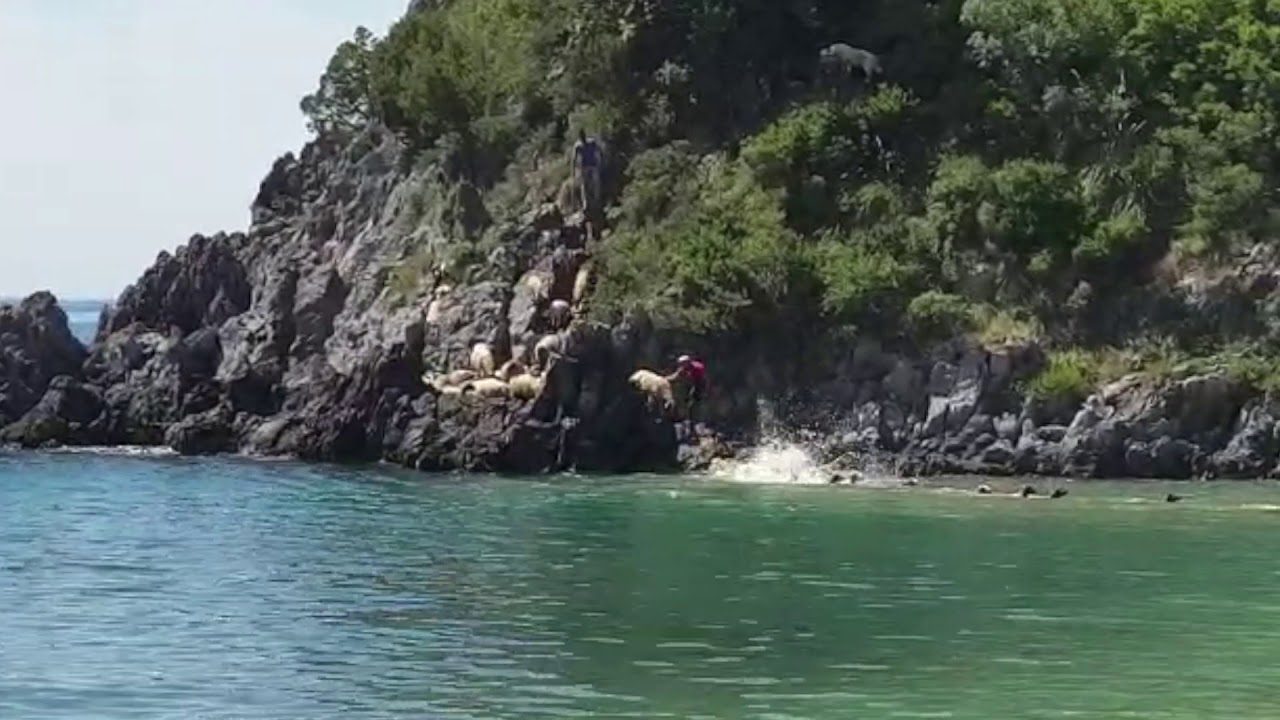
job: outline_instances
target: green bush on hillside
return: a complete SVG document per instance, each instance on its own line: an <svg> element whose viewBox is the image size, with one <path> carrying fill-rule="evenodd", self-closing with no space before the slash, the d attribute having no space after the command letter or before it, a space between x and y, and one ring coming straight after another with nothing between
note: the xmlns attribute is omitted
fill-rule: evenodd
<svg viewBox="0 0 1280 720"><path fill-rule="evenodd" d="M699 331L808 316L889 333L971 331L985 338L1043 335L1081 280L1102 297L1131 290L1173 244L1209 264L1273 238L1274 189L1280 182L1280 8L1262 0L951 0L934 4L886 0L448 0L406 17L379 40L363 30L341 46L303 108L317 133L343 133L380 121L496 202L515 202L546 195L507 187L559 160L580 127L607 140L611 161L611 237L597 250L602 274L596 306L611 313L642 307L673 327ZM871 85L854 75L841 88L817 82L817 52L836 40L881 53L886 76ZM1072 365L1065 359L1050 386L1068 386Z"/></svg>

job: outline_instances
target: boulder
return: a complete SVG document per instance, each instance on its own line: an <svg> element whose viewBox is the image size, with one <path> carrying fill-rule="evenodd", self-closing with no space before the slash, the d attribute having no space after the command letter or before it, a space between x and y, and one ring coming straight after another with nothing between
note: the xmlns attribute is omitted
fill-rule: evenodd
<svg viewBox="0 0 1280 720"><path fill-rule="evenodd" d="M40 447L53 444L64 445L100 445L108 443L106 407L99 391L69 376L59 376L52 381L42 399L18 420L0 431L0 440L18 443L28 447Z"/></svg>

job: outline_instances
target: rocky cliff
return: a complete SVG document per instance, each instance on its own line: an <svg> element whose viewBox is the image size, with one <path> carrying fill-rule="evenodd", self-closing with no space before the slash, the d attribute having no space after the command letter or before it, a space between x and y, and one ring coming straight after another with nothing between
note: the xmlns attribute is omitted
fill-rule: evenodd
<svg viewBox="0 0 1280 720"><path fill-rule="evenodd" d="M443 193L436 220L422 220L421 192L440 185L437 168L406 170L400 142L373 129L350 145L311 144L299 157L285 156L273 166L253 207L253 224L247 233L194 238L173 254L163 253L103 319L96 342L88 352L72 339L54 299L40 294L1 315L4 438L27 445L168 445L184 453L238 452L330 460L388 460L424 470L469 469L534 473L570 468L609 471L674 468L677 458L675 426L627 385L627 377L645 353L646 338L629 324L613 328L578 322L558 331L562 352L549 364L541 393L533 400L431 392L423 377L468 366L473 346L485 342L504 361L518 344L530 348L553 331L547 311L554 300L571 301L575 280L587 256L581 230L548 207L497 230L503 241L462 283L450 284L433 266L408 270L405 260L423 247L464 242L448 235L471 201L464 186Z"/></svg>
<svg viewBox="0 0 1280 720"><path fill-rule="evenodd" d="M424 470L629 471L699 466L759 438L762 409L838 466L877 460L900 473L1032 473L1095 476L1256 476L1277 473L1279 412L1266 389L1280 388L1280 257L1272 247L1275 127L1264 111L1276 73L1220 81L1217 28L1265 27L1260 6L1190 3L1192 43L1149 2L1120 13L1043 14L1033 5L810 0L801 3L421 0L380 40L363 30L341 46L303 109L319 139L276 162L259 189L246 232L195 238L154 263L105 316L91 349L78 346L48 294L0 311L0 439L27 445L165 444L186 453L237 452L331 460L385 460ZM668 369L678 353L700 354L712 370L712 388L692 434L628 383L636 368ZM607 209L589 225L574 213L563 157L581 128L605 139ZM519 391L441 381L471 364L480 345L488 362L549 360ZM884 56L879 72L823 72L824 47L838 40ZM1242 47L1232 66L1264 67L1273 53Z"/></svg>
<svg viewBox="0 0 1280 720"><path fill-rule="evenodd" d="M558 333L549 312L553 300L574 301L574 286L593 251L581 227L545 204L492 230L494 249L457 282L438 267L414 264L423 245L447 248L462 242L456 235L468 198L457 187L440 193L434 220L420 218L423 187L448 188L436 168L406 169L399 141L376 130L343 147L318 143L278 161L261 187L248 233L193 238L174 254L163 253L103 318L97 339L87 351L68 333L65 316L48 293L0 311L0 416L7 426L0 438L29 446L161 444L189 454L232 452L326 460L384 460L427 471L458 469L534 473L572 469L613 472L698 467L757 436L756 406L768 403L834 466L858 466L872 460L906 474L1035 474L1098 477L1255 477L1276 473L1280 447L1280 406L1222 372L1160 383L1135 375L1103 388L1082 405L1038 402L1025 396L1023 382L1044 368L1045 356L1034 344L988 348L968 339L941 344L928 353L887 349L871 337L825 335L668 337L637 316L611 326L576 319ZM555 334L560 348L535 399L491 398L433 391L423 378L467 366L473 345L487 343L501 360ZM681 439L666 413L656 412L626 381L634 368L668 363L671 353L691 349L708 357L716 375L701 436Z"/></svg>

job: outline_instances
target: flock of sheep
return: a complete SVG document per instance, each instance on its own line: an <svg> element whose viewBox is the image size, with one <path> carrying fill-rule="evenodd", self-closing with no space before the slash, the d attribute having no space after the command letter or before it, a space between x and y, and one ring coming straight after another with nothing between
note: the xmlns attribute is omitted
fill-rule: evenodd
<svg viewBox="0 0 1280 720"><path fill-rule="evenodd" d="M546 307L546 321L552 332L544 336L531 348L524 344L512 346L509 360L499 364L496 350L490 343L478 342L471 348L468 367L441 374L429 374L422 379L429 391L439 396L489 398L509 398L525 401L535 400L541 395L545 386L547 369L554 358L566 354L576 307L581 307L592 280L592 268L587 264L580 268L575 278L571 302L563 299L550 300ZM671 382L675 377L665 377L648 370L640 370L630 377L630 384L645 396L651 409L670 412L675 406ZM438 322L440 305L453 289L443 285L435 293L435 299L427 313L427 322ZM535 274L524 280L535 295L544 295L551 289L543 286Z"/></svg>

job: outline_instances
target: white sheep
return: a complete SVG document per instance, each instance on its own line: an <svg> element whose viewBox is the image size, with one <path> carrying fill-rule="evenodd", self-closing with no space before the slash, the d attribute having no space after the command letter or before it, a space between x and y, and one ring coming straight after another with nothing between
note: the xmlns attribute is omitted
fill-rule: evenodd
<svg viewBox="0 0 1280 720"><path fill-rule="evenodd" d="M480 377L489 377L495 374L495 360L492 348L486 343L477 343L473 348L470 357L470 365L472 370Z"/></svg>
<svg viewBox="0 0 1280 720"><path fill-rule="evenodd" d="M524 363L516 359L512 359L503 364L494 376L501 380L510 383L514 377L526 374L528 369Z"/></svg>
<svg viewBox="0 0 1280 720"><path fill-rule="evenodd" d="M552 334L544 337L535 345L534 356L535 366L541 370L545 369L553 357L563 354L564 342L562 337L558 334Z"/></svg>
<svg viewBox="0 0 1280 720"><path fill-rule="evenodd" d="M591 263L584 263L579 269L576 275L574 283L572 300L574 306L579 306L584 302L589 291L593 280L593 268Z"/></svg>
<svg viewBox="0 0 1280 720"><path fill-rule="evenodd" d="M546 299L550 294L552 282L545 274L539 271L531 271L523 278L522 283L529 291L534 298L539 299Z"/></svg>
<svg viewBox="0 0 1280 720"><path fill-rule="evenodd" d="M470 370L458 370L442 375L425 375L422 380L426 386L438 394L447 394L446 390L450 388L457 388L464 384L476 378L476 374Z"/></svg>
<svg viewBox="0 0 1280 720"><path fill-rule="evenodd" d="M671 379L649 370L641 369L634 373L629 379L630 385L645 395L647 399L647 404L650 410L660 409L665 412L670 412L675 406L674 395L671 384Z"/></svg>
<svg viewBox="0 0 1280 720"><path fill-rule="evenodd" d="M428 307L426 313L426 322L430 324L438 324L444 312L447 308L448 304L447 296L452 292L452 287L447 285L440 285L433 292L433 298Z"/></svg>
<svg viewBox="0 0 1280 720"><path fill-rule="evenodd" d="M508 383L510 391L511 397L521 400L534 400L541 394L544 384L544 379L526 373L512 377Z"/></svg>
<svg viewBox="0 0 1280 720"><path fill-rule="evenodd" d="M878 57L871 52L842 43L836 43L820 51L819 57L820 66L824 73L843 79L848 77L855 68L862 71L867 81L872 81L878 76L883 74L883 67Z"/></svg>
<svg viewBox="0 0 1280 720"><path fill-rule="evenodd" d="M570 303L562 299L557 299L552 301L548 310L547 315L551 327L555 330L560 330L566 327L569 323L572 317L572 307Z"/></svg>
<svg viewBox="0 0 1280 720"><path fill-rule="evenodd" d="M462 395L473 395L483 398L499 398L508 397L511 389L507 383L493 377L487 377L469 382L462 386Z"/></svg>

